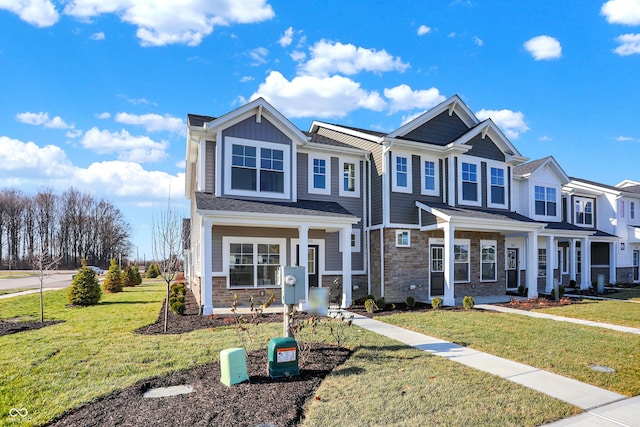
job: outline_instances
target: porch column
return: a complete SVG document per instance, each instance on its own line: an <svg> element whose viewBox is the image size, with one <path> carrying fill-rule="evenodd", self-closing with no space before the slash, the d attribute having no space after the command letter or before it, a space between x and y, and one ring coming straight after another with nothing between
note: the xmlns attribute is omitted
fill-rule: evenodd
<svg viewBox="0 0 640 427"><path fill-rule="evenodd" d="M443 304L449 306L455 306L454 277L454 241L455 227L449 223L447 223L444 228L444 252L443 256L444 280L445 290Z"/></svg>
<svg viewBox="0 0 640 427"><path fill-rule="evenodd" d="M546 281L545 292L551 292L554 287L554 271L555 267L556 251L553 236L547 236L546 241Z"/></svg>
<svg viewBox="0 0 640 427"><path fill-rule="evenodd" d="M591 286L591 253L590 242L587 236L583 239L581 239L581 280L580 289L583 290L589 289Z"/></svg>
<svg viewBox="0 0 640 427"><path fill-rule="evenodd" d="M342 308L349 308L352 304L352 272L351 263L352 254L351 247L351 240L352 228L350 224L342 229L342 274L342 287L343 293L342 304Z"/></svg>
<svg viewBox="0 0 640 427"><path fill-rule="evenodd" d="M308 265L308 246L309 242L308 237L309 228L307 224L298 226L299 236L298 263L296 265L304 267L307 275L305 282L305 300L308 304L309 300ZM295 253L290 256L295 258Z"/></svg>
<svg viewBox="0 0 640 427"><path fill-rule="evenodd" d="M609 260L609 283L614 285L617 281L617 250L615 242L610 242L609 247L610 251L609 252L610 255Z"/></svg>
<svg viewBox="0 0 640 427"><path fill-rule="evenodd" d="M569 270L570 280L574 280L575 282L577 275L577 270L576 247L576 240L574 239L570 239L569 256Z"/></svg>
<svg viewBox="0 0 640 427"><path fill-rule="evenodd" d="M537 298L538 296L537 282L538 274L538 231L532 231L527 234L527 256L526 285L528 289L528 298Z"/></svg>
<svg viewBox="0 0 640 427"><path fill-rule="evenodd" d="M212 226L213 224L211 220L205 219L203 217L200 229L201 231L200 259L201 273L201 300L200 302L203 307L202 315L209 315L213 313L212 292L213 292L212 285Z"/></svg>

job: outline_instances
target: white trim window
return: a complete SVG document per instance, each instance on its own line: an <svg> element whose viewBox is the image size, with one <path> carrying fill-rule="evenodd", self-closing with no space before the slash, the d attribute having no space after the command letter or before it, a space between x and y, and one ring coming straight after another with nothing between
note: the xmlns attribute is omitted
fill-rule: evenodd
<svg viewBox="0 0 640 427"><path fill-rule="evenodd" d="M410 230L396 230L396 234L395 232L396 237L395 242L396 240L396 247L410 247Z"/></svg>
<svg viewBox="0 0 640 427"><path fill-rule="evenodd" d="M575 214L575 224L581 226L593 226L593 200L584 198L575 198L574 204Z"/></svg>
<svg viewBox="0 0 640 427"><path fill-rule="evenodd" d="M635 202L631 201L629 203L629 210L630 208L629 217L631 219L635 219Z"/></svg>
<svg viewBox="0 0 640 427"><path fill-rule="evenodd" d="M412 193L412 157L410 154L394 153L392 155L393 172L392 177L392 191L397 192Z"/></svg>
<svg viewBox="0 0 640 427"><path fill-rule="evenodd" d="M290 147L281 144L230 137L226 137L225 164L230 170L225 176L225 194L236 195L286 199L290 198Z"/></svg>
<svg viewBox="0 0 640 427"><path fill-rule="evenodd" d="M470 240L454 240L454 283L458 283L469 282L470 266Z"/></svg>
<svg viewBox="0 0 640 427"><path fill-rule="evenodd" d="M227 272L227 288L277 287L277 268L284 263L286 256L285 250L286 240L281 239L236 237L223 237L223 244L225 253Z"/></svg>
<svg viewBox="0 0 640 427"><path fill-rule="evenodd" d="M339 190L339 195L349 197L360 197L360 162L356 159L340 158L340 162L341 180Z"/></svg>
<svg viewBox="0 0 640 427"><path fill-rule="evenodd" d="M480 282L495 282L497 279L497 242L494 240L481 240L480 243L481 254L480 277Z"/></svg>
<svg viewBox="0 0 640 427"><path fill-rule="evenodd" d="M351 252L354 253L359 253L361 250L361 231L362 230L353 228L351 234ZM343 247L342 238L340 238L339 243L339 252L343 252Z"/></svg>
<svg viewBox="0 0 640 427"><path fill-rule="evenodd" d="M331 195L331 157L326 155L308 154L308 192L312 194L318 194Z"/></svg>
<svg viewBox="0 0 640 427"><path fill-rule="evenodd" d="M498 207L503 208L507 206L508 183L506 177L506 169L504 168L488 165L489 174L488 185L488 207Z"/></svg>
<svg viewBox="0 0 640 427"><path fill-rule="evenodd" d="M538 248L538 277L546 277L547 252L545 248Z"/></svg>
<svg viewBox="0 0 640 427"><path fill-rule="evenodd" d="M460 170L459 185L458 189L459 193L459 203L461 204L477 206L481 206L482 201L481 192L481 187L480 164L476 162L462 160L460 163Z"/></svg>
<svg viewBox="0 0 640 427"><path fill-rule="evenodd" d="M535 211L534 209L535 215L542 216L550 216L554 217L557 216L557 199L556 197L557 193L556 188L536 185L534 188Z"/></svg>
<svg viewBox="0 0 640 427"><path fill-rule="evenodd" d="M421 156L421 194L426 195L432 195L439 196L439 163L438 159Z"/></svg>

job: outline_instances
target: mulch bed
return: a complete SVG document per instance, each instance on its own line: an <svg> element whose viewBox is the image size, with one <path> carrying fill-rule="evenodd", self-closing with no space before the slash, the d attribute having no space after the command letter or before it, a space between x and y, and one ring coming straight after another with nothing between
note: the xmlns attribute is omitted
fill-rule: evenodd
<svg viewBox="0 0 640 427"><path fill-rule="evenodd" d="M13 334L15 333L33 330L35 330L63 322L59 320L43 321L45 322L35 321L10 321L0 320L0 336Z"/></svg>
<svg viewBox="0 0 640 427"><path fill-rule="evenodd" d="M529 311L531 310L544 308L557 307L574 304L580 304L584 302L577 299L564 297L557 301L552 299L544 298L538 298L522 300L512 299L509 303L495 304L500 306Z"/></svg>

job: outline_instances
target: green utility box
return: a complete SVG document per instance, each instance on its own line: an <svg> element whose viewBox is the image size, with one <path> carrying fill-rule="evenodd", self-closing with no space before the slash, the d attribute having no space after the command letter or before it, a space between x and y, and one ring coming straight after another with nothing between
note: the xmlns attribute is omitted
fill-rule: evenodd
<svg viewBox="0 0 640 427"><path fill-rule="evenodd" d="M269 341L268 346L268 373L271 378L278 378L286 376L294 376L299 375L298 356L298 347L295 339L288 337L284 337L280 338L274 338Z"/></svg>
<svg viewBox="0 0 640 427"><path fill-rule="evenodd" d="M246 353L243 348L231 348L220 351L220 356L221 382L228 386L250 380L247 372Z"/></svg>

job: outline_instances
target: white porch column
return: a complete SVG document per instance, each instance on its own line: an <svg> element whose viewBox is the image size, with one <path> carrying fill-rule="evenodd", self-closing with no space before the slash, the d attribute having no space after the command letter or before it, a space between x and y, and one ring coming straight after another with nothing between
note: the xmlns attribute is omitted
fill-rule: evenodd
<svg viewBox="0 0 640 427"><path fill-rule="evenodd" d="M445 225L444 232L444 252L443 256L444 278L444 282L445 290L443 304L449 306L455 306L454 277L454 241L455 227L449 223Z"/></svg>
<svg viewBox="0 0 640 427"><path fill-rule="evenodd" d="M212 270L212 221L203 218L200 230L201 230L200 260L201 272L201 303L203 306L203 315L209 315L213 313L212 292Z"/></svg>
<svg viewBox="0 0 640 427"><path fill-rule="evenodd" d="M309 229L308 225L305 224L298 227L299 235L298 263L297 265L304 267L307 275L305 283L305 300L308 304L309 300L308 261L308 250L309 242L308 235ZM294 257L295 253L290 256Z"/></svg>
<svg viewBox="0 0 640 427"><path fill-rule="evenodd" d="M591 286L591 251L590 242L587 236L583 239L581 239L581 280L580 289L583 290L589 289Z"/></svg>
<svg viewBox="0 0 640 427"><path fill-rule="evenodd" d="M610 250L609 252L610 255L609 260L609 283L614 285L617 281L617 250L616 243L612 242L608 245Z"/></svg>
<svg viewBox="0 0 640 427"><path fill-rule="evenodd" d="M352 256L351 245L351 240L352 228L350 224L342 229L342 272L342 287L343 291L342 308L349 308L352 304L352 275L351 260Z"/></svg>
<svg viewBox="0 0 640 427"><path fill-rule="evenodd" d="M576 280L577 274L576 275L577 270L576 247L576 239L570 239L569 254L569 270L570 280Z"/></svg>
<svg viewBox="0 0 640 427"><path fill-rule="evenodd" d="M527 256L526 285L528 289L528 298L537 298L538 296L537 282L538 274L538 231L532 231L527 234Z"/></svg>
<svg viewBox="0 0 640 427"><path fill-rule="evenodd" d="M554 288L554 271L557 257L554 242L553 236L546 236L546 281L545 292L551 292Z"/></svg>

